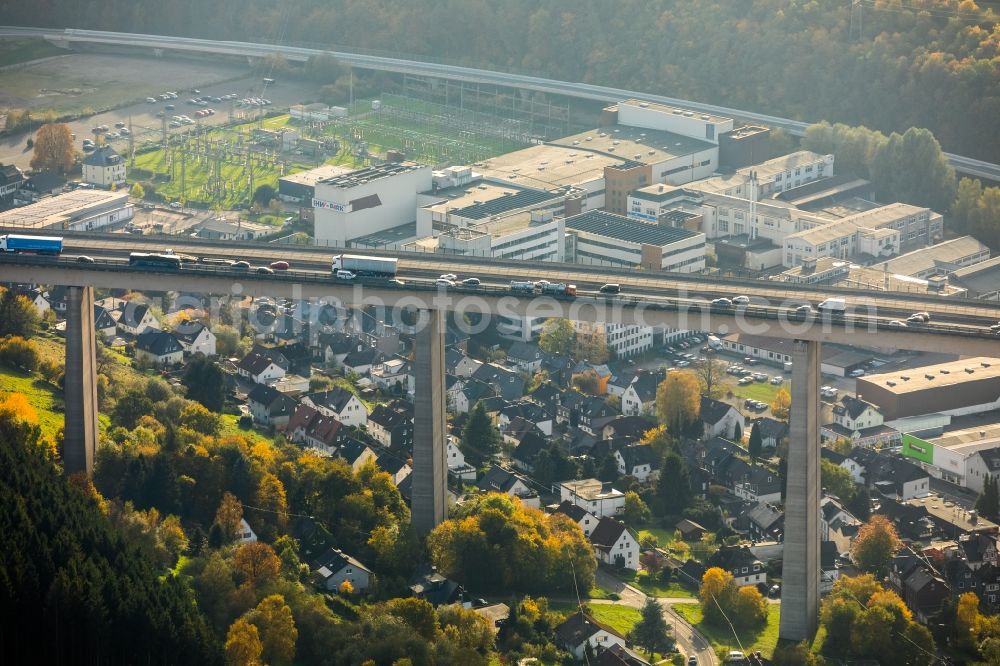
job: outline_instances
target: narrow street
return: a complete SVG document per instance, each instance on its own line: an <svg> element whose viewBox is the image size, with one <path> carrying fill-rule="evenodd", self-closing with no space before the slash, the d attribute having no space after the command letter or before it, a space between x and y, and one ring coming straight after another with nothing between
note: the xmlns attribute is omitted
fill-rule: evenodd
<svg viewBox="0 0 1000 666"><path fill-rule="evenodd" d="M697 656L699 666L718 666L718 659L706 638L696 631L689 623L670 608L670 603L697 603L697 600L685 599L661 598L657 600L663 610L664 617L672 629L680 652L686 657L693 654ZM597 586L616 593L621 597L618 601L602 600L590 600L591 604L620 604L639 609L645 604L646 595L636 588L625 584L604 571L597 569Z"/></svg>

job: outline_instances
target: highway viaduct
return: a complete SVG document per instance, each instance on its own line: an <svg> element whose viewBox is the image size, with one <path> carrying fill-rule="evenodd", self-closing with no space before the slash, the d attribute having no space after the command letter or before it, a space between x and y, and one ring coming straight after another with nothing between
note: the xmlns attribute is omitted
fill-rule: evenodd
<svg viewBox="0 0 1000 666"><path fill-rule="evenodd" d="M414 528L425 534L447 517L445 441L444 357L445 312L457 312L562 317L578 320L693 328L725 334L737 331L793 339L792 404L785 518L781 638L797 641L812 637L818 624L820 563L820 464L819 409L820 355L822 342L932 351L946 350L965 355L1000 356L1000 340L983 327L996 321L999 306L964 305L982 327L895 328L870 313L857 317L819 316L796 320L777 308L751 306L741 309L688 302L669 291L664 297L607 297L591 292L574 299L515 295L501 286L472 290L442 290L425 280L398 285L375 282L359 284L333 280L326 274L291 271L286 274L260 275L189 264L179 271L139 270L118 262L77 263L70 258L10 257L0 259L0 282L70 285L67 310L64 462L67 472L91 472L97 440L97 413L93 309L93 288L123 288L155 292L174 291L278 298L315 299L355 306L371 305L416 309L420 314L415 351L416 394L412 508ZM935 313L936 300L929 298L922 309ZM950 317L960 317L963 306L952 306ZM562 265L560 269L571 274L581 267ZM457 273L469 267L459 261L453 265ZM767 291L782 290L780 285L766 284ZM488 271L488 262L479 261L480 271ZM580 283L590 276L581 270Z"/></svg>
<svg viewBox="0 0 1000 666"><path fill-rule="evenodd" d="M74 43L86 43L139 48L158 55L168 51L260 58L279 54L290 61L303 62L320 55L329 55L352 67L449 80L489 84L509 88L604 102L613 102L633 98L764 124L774 128L781 128L796 136L802 136L810 123L712 104L587 83L561 81L540 77L389 56L330 50L283 44L268 44L204 39L174 36L77 29L56 29L10 26L0 26L0 36L41 37L55 44L68 47ZM960 155L944 153L950 164L959 172L1000 182L1000 165Z"/></svg>

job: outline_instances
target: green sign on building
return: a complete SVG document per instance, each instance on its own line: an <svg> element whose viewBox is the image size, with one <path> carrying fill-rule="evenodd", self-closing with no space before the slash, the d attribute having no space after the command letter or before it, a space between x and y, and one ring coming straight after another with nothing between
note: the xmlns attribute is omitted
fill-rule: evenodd
<svg viewBox="0 0 1000 666"><path fill-rule="evenodd" d="M930 442L921 439L909 434L904 433L902 436L902 455L933 465L933 457L934 445Z"/></svg>

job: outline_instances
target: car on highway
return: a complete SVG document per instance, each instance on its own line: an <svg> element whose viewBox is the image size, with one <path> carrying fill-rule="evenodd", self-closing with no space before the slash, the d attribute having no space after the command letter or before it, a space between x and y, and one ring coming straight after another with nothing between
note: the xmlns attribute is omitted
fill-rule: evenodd
<svg viewBox="0 0 1000 666"><path fill-rule="evenodd" d="M79 263L94 263L94 259L92 257L84 255L81 255L77 257L76 261Z"/></svg>
<svg viewBox="0 0 1000 666"><path fill-rule="evenodd" d="M454 280L442 277L435 280L435 285L439 287L454 287L456 284Z"/></svg>
<svg viewBox="0 0 1000 666"><path fill-rule="evenodd" d="M543 279L541 280L535 281L534 286L535 288L540 290L552 283L547 280Z"/></svg>
<svg viewBox="0 0 1000 666"><path fill-rule="evenodd" d="M255 269L256 274L274 274L275 270L268 266L260 266Z"/></svg>
<svg viewBox="0 0 1000 666"><path fill-rule="evenodd" d="M745 656L743 652L738 650L731 650L728 654L726 659L726 663L741 663L745 661Z"/></svg>
<svg viewBox="0 0 1000 666"><path fill-rule="evenodd" d="M270 262L269 267L274 270L289 270L289 262L282 260Z"/></svg>
<svg viewBox="0 0 1000 666"><path fill-rule="evenodd" d="M918 312L910 315L906 320L909 323L929 323L931 320L931 315L926 312Z"/></svg>
<svg viewBox="0 0 1000 666"><path fill-rule="evenodd" d="M797 314L804 315L808 315L813 313L813 309L811 305L807 304L803 304L805 305L800 305L795 308L794 311Z"/></svg>
<svg viewBox="0 0 1000 666"><path fill-rule="evenodd" d="M733 301L727 298L716 298L711 301L711 305L719 307L733 307Z"/></svg>
<svg viewBox="0 0 1000 666"><path fill-rule="evenodd" d="M605 284L599 288L599 292L605 294L620 294L621 288L619 284L613 283Z"/></svg>
<svg viewBox="0 0 1000 666"><path fill-rule="evenodd" d="M473 288L481 286L481 280L475 277L471 277L465 279L461 281L461 285L467 287L471 287Z"/></svg>
<svg viewBox="0 0 1000 666"><path fill-rule="evenodd" d="M751 301L749 296L743 295L739 295L732 298L732 303L738 305L749 305Z"/></svg>
<svg viewBox="0 0 1000 666"><path fill-rule="evenodd" d="M391 284L399 286L404 286L405 284L406 283L402 280L398 279L390 279L388 284Z"/></svg>
<svg viewBox="0 0 1000 666"><path fill-rule="evenodd" d="M357 276L354 272L347 270L341 270L336 270L335 276L337 279L346 280L354 280Z"/></svg>
<svg viewBox="0 0 1000 666"><path fill-rule="evenodd" d="M999 323L990 326L990 331L996 335L1000 335L1000 322L997 322Z"/></svg>
<svg viewBox="0 0 1000 666"><path fill-rule="evenodd" d="M451 273L447 273L445 274L441 274L438 279L448 280L452 281L456 281L458 279L456 274Z"/></svg>
<svg viewBox="0 0 1000 666"><path fill-rule="evenodd" d="M908 326L905 322L898 320L892 320L888 322L888 327L895 328L905 328Z"/></svg>
<svg viewBox="0 0 1000 666"><path fill-rule="evenodd" d="M250 263L244 260L234 262L231 266L231 268L239 270L248 270L251 268Z"/></svg>
<svg viewBox="0 0 1000 666"><path fill-rule="evenodd" d="M157 101L157 99L153 97L147 97L145 101L148 103L156 103Z"/></svg>

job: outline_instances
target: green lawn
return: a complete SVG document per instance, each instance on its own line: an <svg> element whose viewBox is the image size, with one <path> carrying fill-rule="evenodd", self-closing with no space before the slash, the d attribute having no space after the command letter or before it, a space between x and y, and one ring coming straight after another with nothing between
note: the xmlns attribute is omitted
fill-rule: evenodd
<svg viewBox="0 0 1000 666"><path fill-rule="evenodd" d="M653 524L646 524L641 526L635 526L640 542L647 536L652 536L656 538L659 547L666 549L669 544L673 542L673 529L669 529Z"/></svg>
<svg viewBox="0 0 1000 666"><path fill-rule="evenodd" d="M223 426L219 436L226 436L237 435L247 437L253 442L260 441L271 441L271 439L262 435L252 428L248 429L240 428L238 424L239 416L230 414L222 414Z"/></svg>
<svg viewBox="0 0 1000 666"><path fill-rule="evenodd" d="M54 436L57 430L63 426L63 402L61 391L42 381L37 374L33 375L28 375L5 366L0 366L0 400L5 399L10 393L19 393L24 395L29 403L37 413L38 421L44 435L49 436Z"/></svg>
<svg viewBox="0 0 1000 666"><path fill-rule="evenodd" d="M614 571L613 575L618 579L639 589L648 595L658 597L681 598L693 598L695 593L683 585L675 581L665 584L657 580L651 580L646 571L631 573L626 570L620 574Z"/></svg>
<svg viewBox="0 0 1000 666"><path fill-rule="evenodd" d="M782 384L777 386L773 385L768 382L756 382L744 386L732 385L732 391L735 396L743 399L748 398L765 402L770 405L779 389L783 388L790 393L791 391L791 385L790 381L786 381Z"/></svg>
<svg viewBox="0 0 1000 666"><path fill-rule="evenodd" d="M759 650L766 656L770 656L777 644L780 610L780 604L769 604L767 624L764 628L755 630L743 630L738 633L739 640L745 653L752 651ZM671 608L683 617L708 639L714 648L740 649L730 629L704 624L700 605L694 604L674 604Z"/></svg>
<svg viewBox="0 0 1000 666"><path fill-rule="evenodd" d="M641 618L641 614L639 610L634 608L617 604L591 604L588 606L590 613L594 619L613 628L623 635L627 635Z"/></svg>

